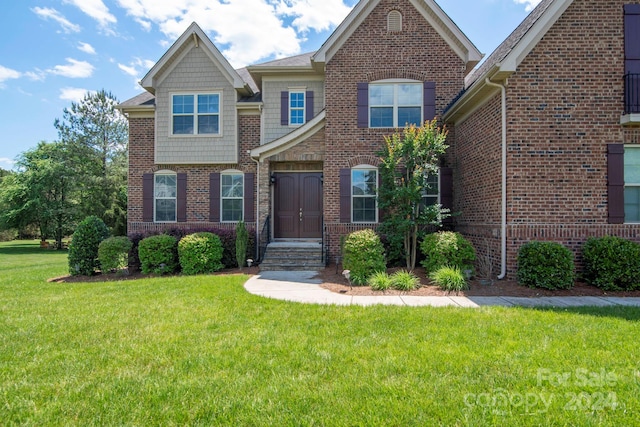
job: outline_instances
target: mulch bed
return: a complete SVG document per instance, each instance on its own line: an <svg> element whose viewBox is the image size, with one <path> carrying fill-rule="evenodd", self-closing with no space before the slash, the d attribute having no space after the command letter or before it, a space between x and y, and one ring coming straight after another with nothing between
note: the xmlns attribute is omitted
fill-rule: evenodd
<svg viewBox="0 0 640 427"><path fill-rule="evenodd" d="M629 297L640 297L640 291L629 291L615 292L605 291L578 281L572 289L566 290L551 291L542 289L534 289L519 285L514 280L494 280L489 284L482 284L477 280L470 280L470 289L456 293L444 291L430 283L422 267L416 268L414 272L421 281L421 287L414 291L398 291L394 290L382 291L373 291L369 286L349 286L349 282L342 274L341 266L330 265L318 273L323 282L321 286L333 292L349 295L403 295L426 296L449 296L453 295L468 296L503 296L526 297L563 296L606 296ZM160 277L159 275L137 273L125 274L124 272L109 274L98 273L92 276L65 276L49 279L49 282L60 283L123 281ZM256 275L260 273L259 267L244 267L241 272L238 268L225 269L213 274L217 275L239 274ZM391 274L398 269L396 268L387 270Z"/></svg>

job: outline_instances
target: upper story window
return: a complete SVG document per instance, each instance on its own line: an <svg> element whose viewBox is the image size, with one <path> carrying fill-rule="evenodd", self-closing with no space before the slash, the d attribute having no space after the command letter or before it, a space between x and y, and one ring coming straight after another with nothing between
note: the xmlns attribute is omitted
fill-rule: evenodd
<svg viewBox="0 0 640 427"><path fill-rule="evenodd" d="M640 147L631 147L627 146L624 150L624 210L626 223L640 223Z"/></svg>
<svg viewBox="0 0 640 427"><path fill-rule="evenodd" d="M305 123L305 105L306 91L290 91L289 94L289 125L296 126L301 125Z"/></svg>
<svg viewBox="0 0 640 427"><path fill-rule="evenodd" d="M220 99L221 97L219 93L208 93L204 94L176 94L172 95L172 135L216 135L220 134Z"/></svg>
<svg viewBox="0 0 640 427"><path fill-rule="evenodd" d="M377 214L377 200L376 196L377 192L378 176L378 172L377 168L366 165L362 165L351 170L351 185L352 191L351 196L352 200L351 204L352 208L352 222L357 222L374 223L378 221Z"/></svg>
<svg viewBox="0 0 640 427"><path fill-rule="evenodd" d="M154 179L154 222L176 222L177 216L177 175L172 172L160 172L155 174Z"/></svg>
<svg viewBox="0 0 640 427"><path fill-rule="evenodd" d="M369 125L373 128L398 128L413 124L418 125L422 124L423 94L423 83L396 82L369 83Z"/></svg>
<svg viewBox="0 0 640 427"><path fill-rule="evenodd" d="M243 212L244 206L244 174L241 172L226 172L221 174L221 218L223 222L235 222L242 221L244 216Z"/></svg>

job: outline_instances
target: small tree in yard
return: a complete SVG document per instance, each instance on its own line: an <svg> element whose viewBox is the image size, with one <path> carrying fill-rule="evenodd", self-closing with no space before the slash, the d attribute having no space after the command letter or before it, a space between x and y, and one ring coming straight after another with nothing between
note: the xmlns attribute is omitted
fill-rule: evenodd
<svg viewBox="0 0 640 427"><path fill-rule="evenodd" d="M239 267L241 271L245 264L247 256L246 255L249 237L246 227L243 221L239 221L236 226L236 259Z"/></svg>
<svg viewBox="0 0 640 427"><path fill-rule="evenodd" d="M389 137L385 137L385 146L378 154L381 158L379 169L382 180L378 195L379 206L386 213L383 222L383 232L393 241L394 237L402 241L407 269L413 270L416 264L419 232L426 225L441 225L444 218L448 216L448 209L443 209L441 205L424 206L422 202L423 193L428 187L428 176L438 173L439 160L448 147L445 143L447 131L437 126L436 119L419 127L413 125L405 127L402 133L398 132Z"/></svg>

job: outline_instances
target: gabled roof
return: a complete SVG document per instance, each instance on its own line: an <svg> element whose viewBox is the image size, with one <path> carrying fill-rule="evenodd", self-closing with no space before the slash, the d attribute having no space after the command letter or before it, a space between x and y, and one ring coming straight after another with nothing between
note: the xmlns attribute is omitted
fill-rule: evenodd
<svg viewBox="0 0 640 427"><path fill-rule="evenodd" d="M318 72L313 66L311 60L312 57L315 52L310 52L290 57L284 58L271 61L260 64L257 64L247 67L248 72L254 81L257 82L257 88L261 89L263 77L266 75L287 74L295 73L296 75L311 74L318 74Z"/></svg>
<svg viewBox="0 0 640 427"><path fill-rule="evenodd" d="M253 92L250 86L230 64L227 60L215 46L201 28L194 22L188 28L176 41L155 65L151 69L141 81L141 85L147 90L155 95L155 88L159 83L158 79L166 75L167 69L171 69L176 62L180 59L184 46L189 43L195 43L195 46L203 48L205 52L216 65L235 89L245 95L251 95Z"/></svg>
<svg viewBox="0 0 640 427"><path fill-rule="evenodd" d="M326 110L322 110L320 113L307 123L284 136L254 149L250 153L251 157L255 159L263 159L280 153L306 140L318 132L325 127Z"/></svg>
<svg viewBox="0 0 640 427"><path fill-rule="evenodd" d="M440 7L434 0L409 0L413 5L467 65L469 71L482 59L482 55L476 47ZM341 23L329 38L312 58L315 63L327 63L346 41L377 6L381 0L361 0L352 10L345 20Z"/></svg>
<svg viewBox="0 0 640 427"><path fill-rule="evenodd" d="M455 121L461 117L465 117L484 102L488 97L493 95L497 89L487 84L487 79L494 82L504 81L515 72L521 63L573 2L575 0L542 0L540 4L536 7L498 48L488 57L486 61L466 78L466 90L447 109L444 114L444 119L448 121Z"/></svg>

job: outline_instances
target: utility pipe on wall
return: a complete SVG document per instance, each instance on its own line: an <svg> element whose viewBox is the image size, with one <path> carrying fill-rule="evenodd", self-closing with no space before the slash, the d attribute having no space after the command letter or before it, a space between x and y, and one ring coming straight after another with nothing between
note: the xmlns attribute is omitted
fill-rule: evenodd
<svg viewBox="0 0 640 427"><path fill-rule="evenodd" d="M496 87L501 90L502 138L502 184L501 194L502 192L501 209L501 272L497 279L502 281L506 276L506 264L507 226L507 180L506 176L507 170L507 133L506 100L506 90L505 85L492 82L487 77L484 82L489 86Z"/></svg>

